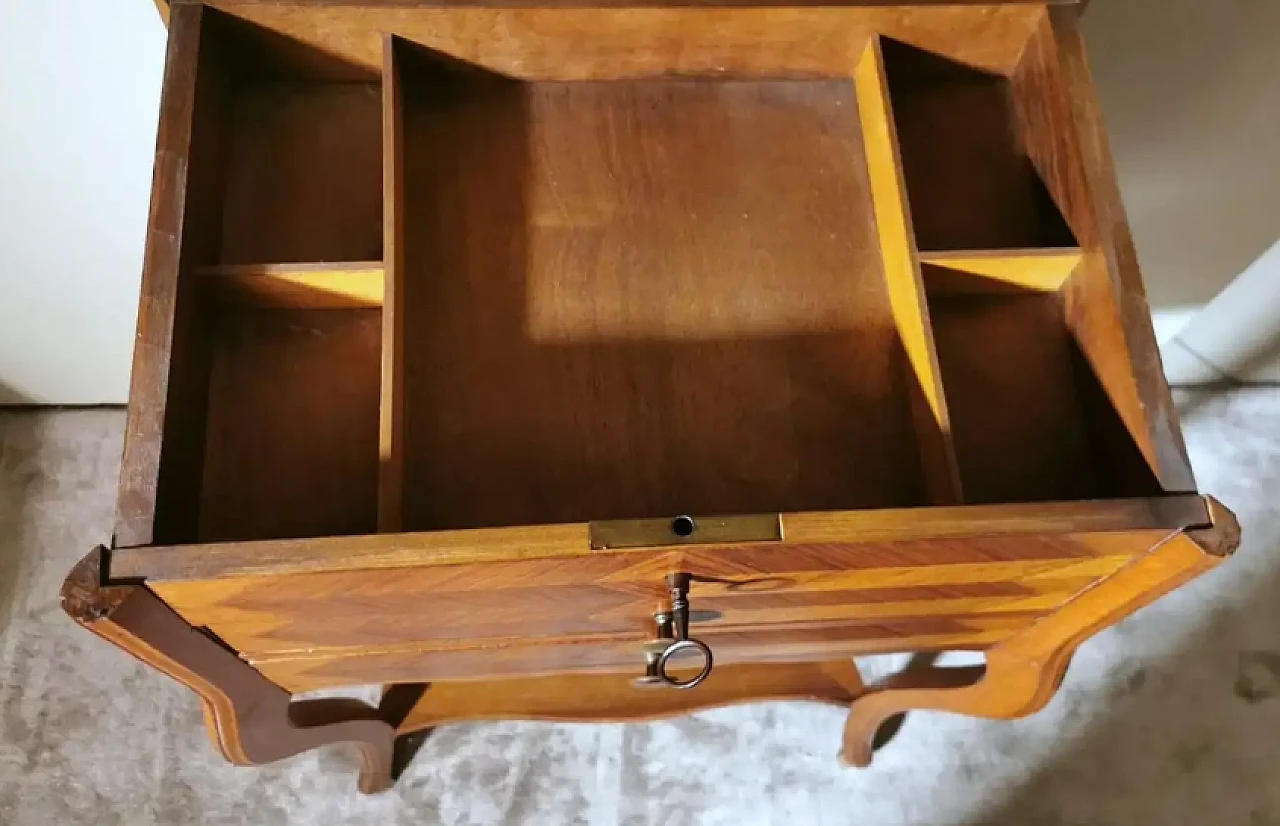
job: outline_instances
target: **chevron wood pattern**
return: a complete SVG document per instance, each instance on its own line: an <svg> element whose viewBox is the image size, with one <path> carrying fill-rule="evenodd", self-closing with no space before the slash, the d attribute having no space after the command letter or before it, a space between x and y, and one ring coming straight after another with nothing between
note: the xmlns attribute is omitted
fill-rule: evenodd
<svg viewBox="0 0 1280 826"><path fill-rule="evenodd" d="M696 628L727 662L944 647L981 647L1051 611L1173 533L1166 529L1110 533L1041 535L888 543L801 545L786 543L616 552L590 556L488 563L152 583L157 593L193 625L206 627L288 688L339 684L361 673L379 681L429 680L624 668L639 662L638 648L665 599L665 575L678 571L694 575L691 598L695 610L715 612ZM520 644L530 639L555 643L554 652Z"/></svg>

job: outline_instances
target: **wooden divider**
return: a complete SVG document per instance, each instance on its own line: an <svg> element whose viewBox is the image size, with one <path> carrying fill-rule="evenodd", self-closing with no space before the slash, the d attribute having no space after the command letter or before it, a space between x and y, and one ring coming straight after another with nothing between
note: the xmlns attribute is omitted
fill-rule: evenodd
<svg viewBox="0 0 1280 826"><path fill-rule="evenodd" d="M196 272L203 289L208 290L221 299L255 305L296 309L343 309L379 307L383 304L383 262L372 262L222 265L202 268Z"/></svg>
<svg viewBox="0 0 1280 826"><path fill-rule="evenodd" d="M924 275L927 292L931 294L962 294L1029 291L1054 292L1059 290L1080 264L1082 253L1079 248L1041 248L1041 249L932 252L921 253L920 260L925 267Z"/></svg>
<svg viewBox="0 0 1280 826"><path fill-rule="evenodd" d="M403 311L405 256L404 250L403 103L399 62L396 56L396 37L385 34L383 41L382 119L383 159L384 291L382 327L378 510L377 525L380 532L395 532L403 529L404 424L404 315Z"/></svg>
<svg viewBox="0 0 1280 826"><path fill-rule="evenodd" d="M876 222L892 312L917 387L912 388L912 408L928 497L931 505L960 504L964 499L947 406L931 326L907 196L879 37L872 37L858 62L854 74Z"/></svg>

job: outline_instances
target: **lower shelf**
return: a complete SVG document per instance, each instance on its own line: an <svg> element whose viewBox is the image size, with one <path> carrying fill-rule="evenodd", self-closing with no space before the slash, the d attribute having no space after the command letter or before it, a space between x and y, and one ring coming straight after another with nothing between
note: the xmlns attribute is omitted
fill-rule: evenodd
<svg viewBox="0 0 1280 826"><path fill-rule="evenodd" d="M399 725L396 733L405 734L452 722L484 720L530 720L572 722L615 722L652 720L720 706L763 701L805 701L847 706L866 689L852 660L828 662L755 664L718 667L696 691L684 692L666 688L638 688L631 683L636 674L596 674L573 677L543 677L495 681L466 681L432 684Z"/></svg>

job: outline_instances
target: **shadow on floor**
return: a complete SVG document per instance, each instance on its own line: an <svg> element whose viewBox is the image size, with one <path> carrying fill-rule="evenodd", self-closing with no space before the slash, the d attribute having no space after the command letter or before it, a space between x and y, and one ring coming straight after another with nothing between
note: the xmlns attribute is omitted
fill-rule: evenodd
<svg viewBox="0 0 1280 826"><path fill-rule="evenodd" d="M35 565L35 560L24 559L31 546L25 531L27 494L39 470L36 458L39 454L41 421L39 415L28 411L0 409L0 633L8 626L17 593L26 579L25 572ZM7 388L0 384L0 401L6 399Z"/></svg>
<svg viewBox="0 0 1280 826"><path fill-rule="evenodd" d="M114 481L118 473L124 418L123 411L112 409L72 410L30 407L0 409L0 634L16 621L57 609L61 577L95 544L110 537L114 514Z"/></svg>
<svg viewBox="0 0 1280 826"><path fill-rule="evenodd" d="M12 406L23 406L32 404L32 400L11 386L0 380L0 409Z"/></svg>

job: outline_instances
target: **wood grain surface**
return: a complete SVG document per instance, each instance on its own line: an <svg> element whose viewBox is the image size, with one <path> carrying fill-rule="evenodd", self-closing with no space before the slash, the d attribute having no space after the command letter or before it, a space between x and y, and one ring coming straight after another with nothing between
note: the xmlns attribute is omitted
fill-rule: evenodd
<svg viewBox="0 0 1280 826"><path fill-rule="evenodd" d="M195 290L189 280L179 280L179 269L195 262L206 263L216 255L218 238L209 230L219 211L217 180L207 176L217 157L217 145L202 137L210 132L207 115L196 112L196 100L219 96L223 80L212 72L197 72L205 8L189 7L173 11L167 49L134 352L114 536L117 544L130 545L190 540L198 508L199 468L203 452L204 386L207 375L194 319Z"/></svg>
<svg viewBox="0 0 1280 826"><path fill-rule="evenodd" d="M583 557L538 559L515 562L152 583L152 587L191 624L208 627L275 679L339 681L357 665L381 683L612 668L630 663L665 596L665 575L677 571L693 574L692 605L716 614L698 625L698 634L724 651L725 662L905 650L927 645L978 646L1044 615L1171 533L1165 529L1110 533L996 537L854 545L761 544L736 547L692 546L670 551L624 551ZM418 610L426 599L432 610Z"/></svg>
<svg viewBox="0 0 1280 826"><path fill-rule="evenodd" d="M952 408L955 445L968 502L993 504L1012 500L1043 501L1092 499L1101 494L1097 476L1105 465L1099 457L1101 446L1091 443L1085 409L1076 386L1075 351L1057 294L1027 292L1020 294L930 295L930 305L943 379Z"/></svg>
<svg viewBox="0 0 1280 826"><path fill-rule="evenodd" d="M213 366L209 377L207 439L204 457L198 537L204 541L230 541L272 537L369 533L376 530L380 321L378 310L276 310L229 306L210 319L207 344L212 350Z"/></svg>
<svg viewBox="0 0 1280 826"><path fill-rule="evenodd" d="M949 5L788 8L500 8L356 6L313 3L242 3L222 1L211 5L369 72L381 69L381 33L392 34L468 64L520 80L606 80L698 75L726 77L848 76L868 40L877 32L986 70L1006 73L1014 67L1028 36L1041 17L1042 7L1031 5Z"/></svg>
<svg viewBox="0 0 1280 826"><path fill-rule="evenodd" d="M1069 246L1075 242L1018 138L1007 78L942 59L935 54L887 38L883 42L884 59L918 249L940 251Z"/></svg>
<svg viewBox="0 0 1280 826"><path fill-rule="evenodd" d="M114 579L147 579L151 582L348 571L595 556L616 552L592 550L586 523L511 528L450 531L113 549L109 557L109 574ZM1177 530L1211 523L1205 498L1191 494L1143 499L839 512L781 514L784 537L794 544L902 543L964 539L969 536L1080 533L1097 534L1147 530Z"/></svg>
<svg viewBox="0 0 1280 826"><path fill-rule="evenodd" d="M406 97L406 391L405 528L451 529L652 516L901 506L925 502L900 346L876 251L855 96L851 81L659 81L521 84L437 65L422 57L404 66Z"/></svg>
<svg viewBox="0 0 1280 826"><path fill-rule="evenodd" d="M220 264L318 261L361 261L382 258L381 132L380 93L376 84L338 83L288 80L239 84L228 114L229 152L223 212Z"/></svg>
<svg viewBox="0 0 1280 826"><path fill-rule="evenodd" d="M884 275L899 339L905 354L909 376L908 391L929 502L936 505L959 504L965 500L952 438L951 425L922 279L903 173L894 113L891 104L879 38L870 41L854 71L868 165L873 211Z"/></svg>
<svg viewBox="0 0 1280 826"><path fill-rule="evenodd" d="M405 439L405 351L406 321L404 301L404 281L406 273L405 248L404 111L402 85L395 38L387 34L383 43L382 110L383 213L385 270L383 274L384 294L382 325L379 427L378 530L384 532L403 530Z"/></svg>

